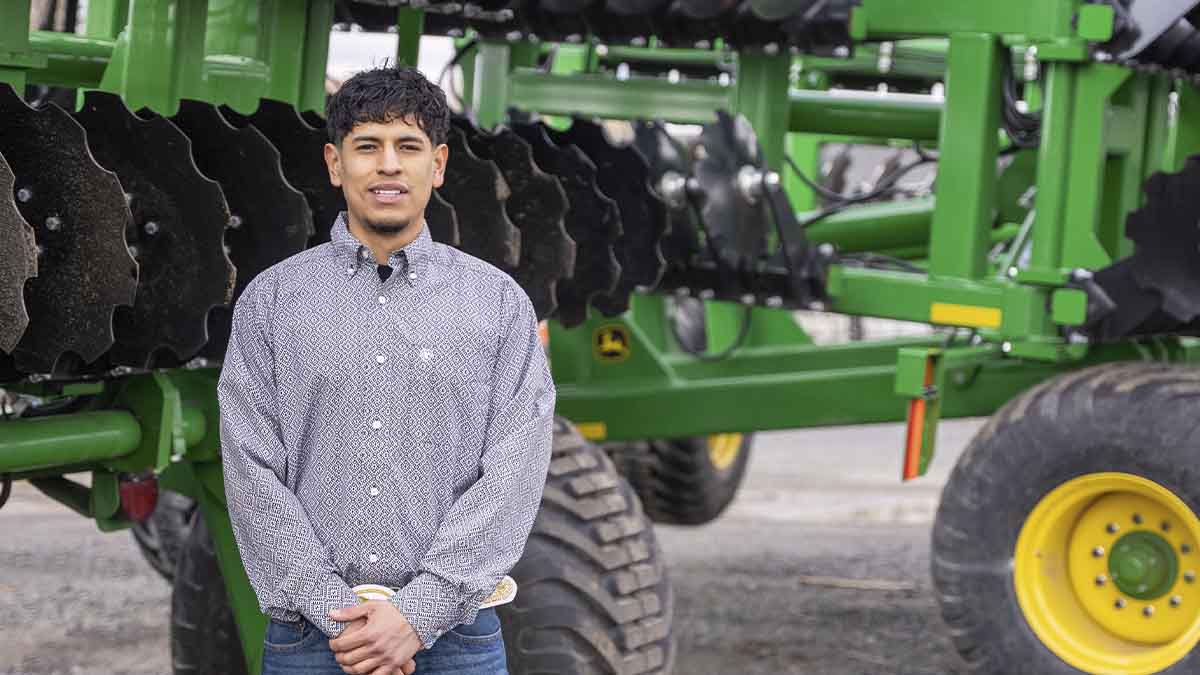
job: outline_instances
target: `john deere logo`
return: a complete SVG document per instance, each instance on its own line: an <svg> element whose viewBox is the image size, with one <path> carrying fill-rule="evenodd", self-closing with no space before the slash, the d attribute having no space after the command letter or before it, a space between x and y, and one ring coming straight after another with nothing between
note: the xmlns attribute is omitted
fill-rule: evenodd
<svg viewBox="0 0 1200 675"><path fill-rule="evenodd" d="M609 324L597 328L594 334L593 345L594 356L599 362L616 363L624 361L629 357L631 341L627 327L621 324Z"/></svg>

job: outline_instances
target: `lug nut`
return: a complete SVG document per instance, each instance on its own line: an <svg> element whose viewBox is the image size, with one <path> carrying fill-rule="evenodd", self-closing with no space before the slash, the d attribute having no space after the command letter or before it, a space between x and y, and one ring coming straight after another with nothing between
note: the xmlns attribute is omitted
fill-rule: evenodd
<svg viewBox="0 0 1200 675"><path fill-rule="evenodd" d="M157 222L153 221L147 221L144 226L144 230L146 234L152 236L156 235L159 231L159 226Z"/></svg>
<svg viewBox="0 0 1200 675"><path fill-rule="evenodd" d="M62 225L62 221L59 217L55 216L48 216L45 221L45 226L47 230L52 231L58 231Z"/></svg>
<svg viewBox="0 0 1200 675"><path fill-rule="evenodd" d="M1106 528L1107 532L1110 534L1114 534L1118 532L1120 528L1116 523L1109 523Z"/></svg>
<svg viewBox="0 0 1200 675"><path fill-rule="evenodd" d="M1161 525L1161 529L1165 532L1169 532L1171 529L1171 525L1168 521L1163 521Z"/></svg>
<svg viewBox="0 0 1200 675"><path fill-rule="evenodd" d="M1195 582L1196 576L1195 572L1191 571L1187 571L1184 575L1185 582L1190 584Z"/></svg>
<svg viewBox="0 0 1200 675"><path fill-rule="evenodd" d="M1191 553L1192 549L1191 544L1182 544L1180 548L1181 552L1186 555Z"/></svg>
<svg viewBox="0 0 1200 675"><path fill-rule="evenodd" d="M1143 517L1139 514L1134 513L1132 519L1135 525L1139 525L1143 524Z"/></svg>
<svg viewBox="0 0 1200 675"><path fill-rule="evenodd" d="M1097 586L1102 587L1106 585L1107 579L1106 575L1101 574L1097 576L1095 582Z"/></svg>
<svg viewBox="0 0 1200 675"><path fill-rule="evenodd" d="M1103 546L1098 546L1093 549L1092 554L1094 558L1099 558L1104 556L1105 550Z"/></svg>
<svg viewBox="0 0 1200 675"><path fill-rule="evenodd" d="M1155 612L1154 606L1146 606L1143 610L1143 615L1148 618L1153 616Z"/></svg>
<svg viewBox="0 0 1200 675"><path fill-rule="evenodd" d="M1126 601L1122 598L1118 598L1114 603L1114 607L1119 610L1124 609L1126 605Z"/></svg>
<svg viewBox="0 0 1200 675"><path fill-rule="evenodd" d="M16 195L18 200L24 203L29 202L33 197L33 192L31 188L24 187L17 190Z"/></svg>
<svg viewBox="0 0 1200 675"><path fill-rule="evenodd" d="M1171 596L1170 603L1172 607L1177 607L1181 606L1182 602L1182 597L1178 595Z"/></svg>

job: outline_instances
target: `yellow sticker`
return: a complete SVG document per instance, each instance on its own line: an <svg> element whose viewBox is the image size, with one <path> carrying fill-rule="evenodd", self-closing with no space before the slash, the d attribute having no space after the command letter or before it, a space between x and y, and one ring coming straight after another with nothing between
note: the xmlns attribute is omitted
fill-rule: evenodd
<svg viewBox="0 0 1200 675"><path fill-rule="evenodd" d="M596 360L607 363L617 363L625 361L630 355L631 349L631 343L629 331L625 325L613 323L600 326L594 331L593 340L593 352Z"/></svg>
<svg viewBox="0 0 1200 675"><path fill-rule="evenodd" d="M934 302L931 306L930 319L931 323L981 328L999 328L1002 323L1002 311L998 308Z"/></svg>
<svg viewBox="0 0 1200 675"><path fill-rule="evenodd" d="M601 441L605 439L607 435L607 430L605 422L586 422L584 423L577 423L576 427L579 432L585 439L593 441Z"/></svg>

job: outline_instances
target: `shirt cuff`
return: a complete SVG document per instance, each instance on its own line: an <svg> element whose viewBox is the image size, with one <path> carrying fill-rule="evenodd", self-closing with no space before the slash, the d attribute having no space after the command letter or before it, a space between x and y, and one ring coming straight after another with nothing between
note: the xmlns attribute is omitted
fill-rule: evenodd
<svg viewBox="0 0 1200 675"><path fill-rule="evenodd" d="M460 624L474 622L480 600L475 599L476 594L465 592L456 584L430 573L421 573L392 598L393 603L405 617L421 641L424 649L429 649L448 630Z"/></svg>
<svg viewBox="0 0 1200 675"><path fill-rule="evenodd" d="M301 597L296 597L295 604L297 610L331 639L338 636L347 625L343 622L335 621L329 618L329 612L335 609L342 609L359 605L360 599L337 573L323 573L310 592Z"/></svg>

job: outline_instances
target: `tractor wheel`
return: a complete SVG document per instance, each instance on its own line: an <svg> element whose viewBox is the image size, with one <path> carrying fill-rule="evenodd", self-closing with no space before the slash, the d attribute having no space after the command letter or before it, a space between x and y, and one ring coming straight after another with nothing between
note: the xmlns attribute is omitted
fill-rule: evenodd
<svg viewBox="0 0 1200 675"><path fill-rule="evenodd" d="M147 521L134 523L131 532L142 554L154 569L169 582L173 581L179 554L190 532L191 520L197 506L196 502L187 496L171 491L161 491L155 509Z"/></svg>
<svg viewBox="0 0 1200 675"><path fill-rule="evenodd" d="M1154 364L1110 364L1064 375L1041 384L1005 405L981 430L959 462L944 490L933 533L932 572L944 617L970 672L990 674L1033 673L1044 675L1115 673L1130 675L1200 673L1200 517L1200 473L1195 466L1200 441L1200 369Z"/></svg>
<svg viewBox="0 0 1200 675"><path fill-rule="evenodd" d="M727 433L699 437L610 445L606 447L622 475L629 481L640 498L647 515L656 523L683 525L701 525L716 519L733 500L744 478L753 441L754 434Z"/></svg>
<svg viewBox="0 0 1200 675"><path fill-rule="evenodd" d="M523 555L511 574L519 586L516 601L498 608L507 649L509 671L515 675L539 673L566 675L670 673L675 653L671 625L673 599L656 539L636 496L601 449L583 439L569 424L559 419L555 426L553 455L541 507Z"/></svg>
<svg viewBox="0 0 1200 675"><path fill-rule="evenodd" d="M188 536L180 552L172 594L171 630L171 645L174 675L220 673L224 675L242 675L247 672L244 653L210 534L201 514L196 510Z"/></svg>

